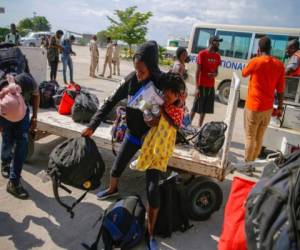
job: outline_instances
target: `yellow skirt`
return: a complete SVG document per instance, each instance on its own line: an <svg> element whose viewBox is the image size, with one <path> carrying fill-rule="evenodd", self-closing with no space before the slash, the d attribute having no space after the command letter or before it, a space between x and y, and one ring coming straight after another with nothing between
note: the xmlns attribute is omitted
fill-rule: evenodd
<svg viewBox="0 0 300 250"><path fill-rule="evenodd" d="M136 167L137 170L144 171L148 169L156 169L165 172L167 168L169 159L171 157L175 147L176 137L176 132L177 132L176 128L169 124L167 120L162 115L161 117L158 126L151 128L147 134L145 138L141 149L140 154L137 160Z"/></svg>

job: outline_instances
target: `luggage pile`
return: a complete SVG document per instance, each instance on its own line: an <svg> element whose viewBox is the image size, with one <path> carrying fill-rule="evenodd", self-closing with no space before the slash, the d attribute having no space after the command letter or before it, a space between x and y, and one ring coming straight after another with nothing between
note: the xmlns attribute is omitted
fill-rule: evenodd
<svg viewBox="0 0 300 250"><path fill-rule="evenodd" d="M60 87L56 81L45 81L40 84L39 88L40 92L40 108L45 109L52 108L56 108L59 114L64 115L71 115L74 121L80 123L88 123L91 119L94 114L97 110L99 105L99 101L96 95L92 94L92 93L76 84L70 84L65 87Z"/></svg>

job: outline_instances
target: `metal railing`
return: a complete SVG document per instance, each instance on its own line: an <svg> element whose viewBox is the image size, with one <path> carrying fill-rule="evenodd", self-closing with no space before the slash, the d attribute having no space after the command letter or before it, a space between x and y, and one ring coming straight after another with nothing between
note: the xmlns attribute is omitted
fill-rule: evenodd
<svg viewBox="0 0 300 250"><path fill-rule="evenodd" d="M228 126L225 134L225 138L221 160L221 168L225 168L227 165L227 161L230 147L232 139L233 132L236 114L240 97L240 86L241 82L240 79L236 73L237 72L233 72L233 75L231 83L230 92L227 109L226 114L225 121L224 121L227 125Z"/></svg>

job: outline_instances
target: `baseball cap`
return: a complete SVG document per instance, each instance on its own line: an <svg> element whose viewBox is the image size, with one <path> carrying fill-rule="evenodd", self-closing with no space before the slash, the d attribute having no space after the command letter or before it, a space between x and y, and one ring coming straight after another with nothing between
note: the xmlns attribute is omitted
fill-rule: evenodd
<svg viewBox="0 0 300 250"><path fill-rule="evenodd" d="M213 36L211 36L209 40L209 42L210 44L215 41L220 42L221 42L224 40L219 37L220 36L215 35Z"/></svg>

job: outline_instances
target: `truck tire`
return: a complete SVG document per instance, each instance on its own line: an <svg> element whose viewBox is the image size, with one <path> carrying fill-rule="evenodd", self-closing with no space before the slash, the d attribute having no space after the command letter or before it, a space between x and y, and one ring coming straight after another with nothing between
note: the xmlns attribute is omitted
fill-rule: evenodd
<svg viewBox="0 0 300 250"><path fill-rule="evenodd" d="M212 213L220 209L223 201L223 194L221 189L217 183L213 181L208 178L203 178L199 177L201 178L197 178L187 185L187 189L188 203L187 205L189 218L193 220L203 221L209 219Z"/></svg>
<svg viewBox="0 0 300 250"><path fill-rule="evenodd" d="M231 81L226 81L224 82L219 86L218 91L218 98L221 103L227 105L228 103L229 96L230 92Z"/></svg>

